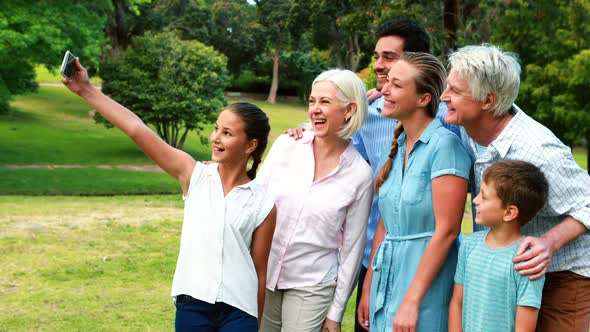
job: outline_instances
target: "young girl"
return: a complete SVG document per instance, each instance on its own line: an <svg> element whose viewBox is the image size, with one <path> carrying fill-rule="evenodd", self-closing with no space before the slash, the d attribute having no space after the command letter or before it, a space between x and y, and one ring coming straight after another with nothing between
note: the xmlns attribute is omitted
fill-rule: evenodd
<svg viewBox="0 0 590 332"><path fill-rule="evenodd" d="M275 196L278 209L277 231L273 241L269 262L266 301L261 331L266 332L317 331L340 332L340 324L348 300L356 281L366 239L366 229L372 195L372 170L353 146L349 139L359 128L368 111L364 83L351 71L334 69L321 74L313 81L308 110L312 130L304 132L303 139L295 140L286 135L280 136L273 145L261 169L258 181L266 187Z"/></svg>
<svg viewBox="0 0 590 332"><path fill-rule="evenodd" d="M76 58L75 70L71 80L63 79L64 84L72 91L82 97L106 119L133 139L141 149L163 169L178 180L182 190L185 204L180 250L171 295L176 299L176 331L256 331L264 303L267 262L275 225L276 213L273 200L252 181L266 146L270 127L266 115L256 106L246 103L232 104L220 113L210 138L212 146L212 163L206 165L196 161L187 153L169 146L132 112L103 94L89 83L87 73ZM250 157L254 158L252 168L247 172L247 162Z"/></svg>
<svg viewBox="0 0 590 332"><path fill-rule="evenodd" d="M397 118L399 123L394 132L394 138L376 180L381 216L374 239L370 267L365 278L358 316L360 324L374 332L405 331L446 331L450 298L452 294L453 278L457 261L457 251L455 241L459 233L465 202L470 166L470 160L458 137L443 127L440 121L435 118L446 76L443 65L434 56L424 53L405 52L389 71L387 81L382 90L384 101L383 116Z"/></svg>

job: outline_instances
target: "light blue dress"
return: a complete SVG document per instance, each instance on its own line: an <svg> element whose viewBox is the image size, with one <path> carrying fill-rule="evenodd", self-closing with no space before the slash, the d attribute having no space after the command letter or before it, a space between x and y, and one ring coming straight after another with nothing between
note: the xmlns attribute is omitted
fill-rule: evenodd
<svg viewBox="0 0 590 332"><path fill-rule="evenodd" d="M434 119L424 131L409 154L405 174L402 173L406 138L405 133L401 134L398 140L398 152L394 158L390 174L379 190L379 206L386 230L386 237L376 252L372 266L374 271L371 288L370 303L370 326L372 332L392 331L393 320L409 286L413 279L424 252L435 230L435 221L432 203L432 179L445 175L453 175L468 179L471 165L471 161L459 138L443 127L439 119ZM452 295L458 248L454 245L439 273L421 302L417 327L417 331L447 331L448 321L448 307ZM384 159L389 155L389 148Z"/></svg>

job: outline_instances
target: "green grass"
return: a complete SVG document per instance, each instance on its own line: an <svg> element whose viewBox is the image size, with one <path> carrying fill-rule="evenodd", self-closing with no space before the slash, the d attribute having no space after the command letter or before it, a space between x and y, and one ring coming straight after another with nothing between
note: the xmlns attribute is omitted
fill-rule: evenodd
<svg viewBox="0 0 590 332"><path fill-rule="evenodd" d="M580 147L573 149L573 156L576 161L581 168L588 170L588 166L587 161L588 163L587 156L588 150L585 148Z"/></svg>
<svg viewBox="0 0 590 332"><path fill-rule="evenodd" d="M44 66L40 65L35 68L36 77L36 81L42 83L61 83L62 77L59 71L59 67L51 71ZM98 84L103 83L99 76L94 76L89 80L94 84Z"/></svg>
<svg viewBox="0 0 590 332"><path fill-rule="evenodd" d="M87 165L110 164L116 165L125 164L151 164L152 162L133 142L117 129L108 129L101 124L96 124L88 114L90 108L85 101L62 87L41 87L38 93L18 96L11 105L13 109L10 113L0 116L0 151L0 164L76 164ZM254 101L268 114L271 124L271 142L287 128L300 125L307 117L304 106L293 104L272 104ZM201 144L196 133L191 133L184 148L197 159L206 160L210 157L210 146ZM212 125L207 125L203 132L207 137L212 129Z"/></svg>
<svg viewBox="0 0 590 332"><path fill-rule="evenodd" d="M35 93L16 97L10 112L0 116L0 165L14 164L19 165L35 164L46 165L79 165L92 168L97 165L149 165L153 163L130 139L117 129L108 129L101 124L96 124L88 114L90 107L80 98L62 87L43 86ZM154 193L177 192L177 185L170 186L174 181L166 180L166 175L153 173L125 172L119 170L73 169L55 171L38 169L20 170L0 169L3 180L0 186L0 194L87 194L104 193L107 185L113 188L108 194L144 193L152 189ZM304 106L293 104L279 104L273 105L263 102L254 101L268 114L271 122L271 142L287 128L300 125L307 117ZM210 160L210 146L201 144L196 133L191 133L184 148L189 153L197 160ZM206 125L203 133L208 135L213 125ZM97 185L103 188L91 189ZM15 187L24 184L24 188Z"/></svg>
<svg viewBox="0 0 590 332"><path fill-rule="evenodd" d="M79 197L49 196L42 197L22 196L0 196L0 246L3 250L0 260L0 331L19 331L42 330L54 331L71 330L98 331L160 331L173 329L174 308L168 296L178 251L183 205L180 195L153 195L147 196ZM343 331L353 331L356 293L349 300L342 325Z"/></svg>
<svg viewBox="0 0 590 332"><path fill-rule="evenodd" d="M4 195L119 195L142 194L161 194L180 193L180 188L175 178L165 173L157 173L116 169L100 169L92 167L90 168L60 169L16 169L0 168L0 176L3 180L0 184L0 192Z"/></svg>
<svg viewBox="0 0 590 332"><path fill-rule="evenodd" d="M59 331L161 331L173 329L174 308L169 296L171 280L177 255L182 214L180 197L159 196L114 198L12 197L0 197L0 245L3 253L0 257L0 281L0 331L31 331L36 330Z"/></svg>
<svg viewBox="0 0 590 332"><path fill-rule="evenodd" d="M168 196L59 197L0 196L0 247L4 249L0 259L1 272L0 279L0 330L15 331L45 330L52 331L73 330L96 331L156 331L173 330L174 308L169 296L178 250L182 215L182 201L179 195ZM343 331L352 331L354 322L354 294L349 302L343 324Z"/></svg>
<svg viewBox="0 0 590 332"><path fill-rule="evenodd" d="M12 111L5 115L0 116L0 150L4 152L0 156L0 164L75 164L86 165L109 164L151 164L150 159L139 150L131 140L118 130L108 129L101 125L95 124L93 119L88 116L89 106L80 98L61 87L41 87L39 93L18 96L12 104Z"/></svg>

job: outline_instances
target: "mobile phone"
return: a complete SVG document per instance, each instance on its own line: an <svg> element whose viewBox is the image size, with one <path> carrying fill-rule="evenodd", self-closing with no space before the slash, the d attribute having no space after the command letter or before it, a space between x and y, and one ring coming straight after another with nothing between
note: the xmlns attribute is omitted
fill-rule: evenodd
<svg viewBox="0 0 590 332"><path fill-rule="evenodd" d="M74 58L75 60L75 56L68 50L67 50L64 56L61 67L60 71L62 75L63 76L68 79L71 79L72 74L73 74L75 63Z"/></svg>

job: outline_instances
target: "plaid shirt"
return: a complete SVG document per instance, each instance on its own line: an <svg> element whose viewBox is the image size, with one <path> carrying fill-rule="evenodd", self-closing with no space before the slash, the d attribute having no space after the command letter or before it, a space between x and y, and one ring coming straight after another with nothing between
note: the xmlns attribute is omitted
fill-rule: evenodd
<svg viewBox="0 0 590 332"><path fill-rule="evenodd" d="M568 215L590 228L590 177L586 171L579 167L573 158L570 148L566 146L548 129L534 120L514 105L513 110L514 116L498 137L490 144L485 152L479 155L474 140L470 141L477 160L474 165L475 185L475 193L479 192L482 176L485 169L498 160L522 160L530 162L540 168L549 182L549 190L547 202L535 218L522 228L525 235L539 236L545 233L558 224ZM552 258L552 262L549 272L560 271L571 271L590 278L590 233L586 232L556 252ZM474 230L481 230L482 227L474 223Z"/></svg>

